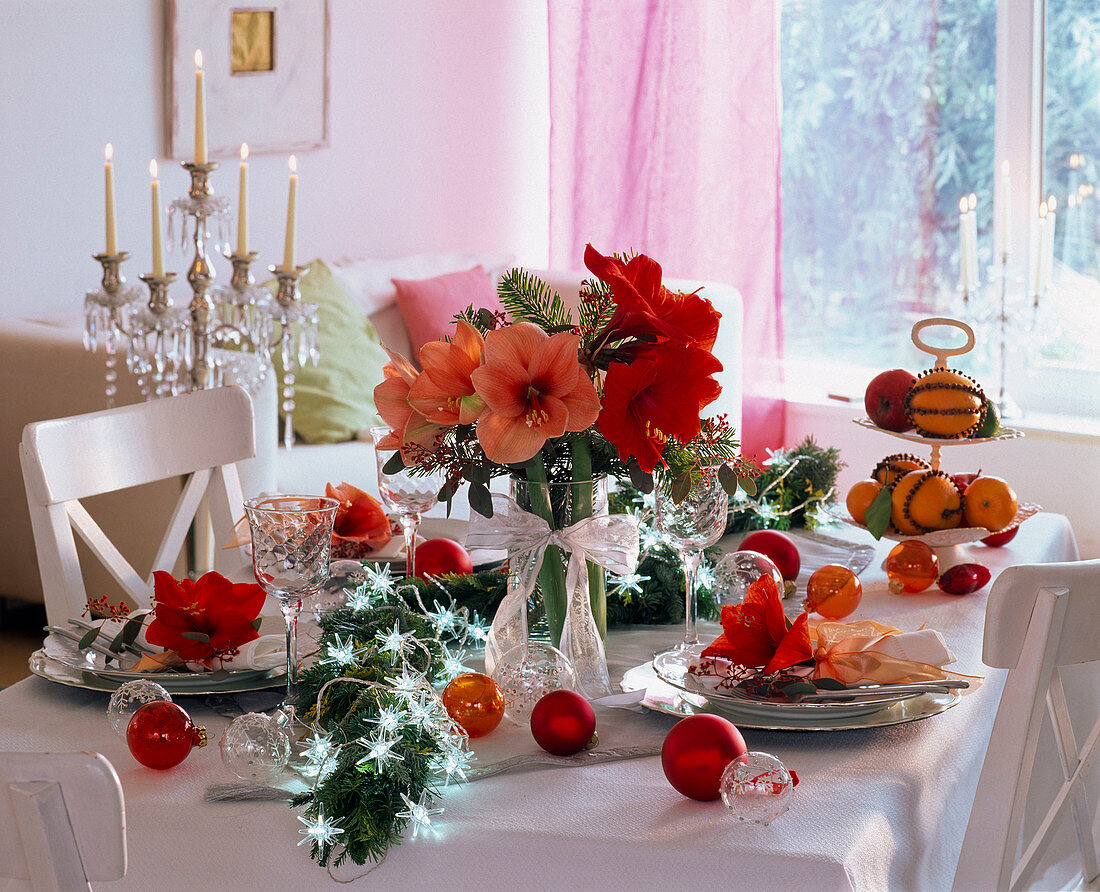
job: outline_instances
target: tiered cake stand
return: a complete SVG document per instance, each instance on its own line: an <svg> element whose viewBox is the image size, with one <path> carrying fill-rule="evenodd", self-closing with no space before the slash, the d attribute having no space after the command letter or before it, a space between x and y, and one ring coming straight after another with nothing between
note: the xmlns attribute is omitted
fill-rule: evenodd
<svg viewBox="0 0 1100 892"><path fill-rule="evenodd" d="M948 357L962 355L972 350L975 344L975 336L971 327L964 322L946 317L934 317L921 320L914 325L911 336L914 344L921 350L935 357L934 369L946 369ZM893 541L916 540L925 542L936 552L941 570L968 560L960 547L980 540L998 531L977 527L959 527L918 535L906 535L899 533L890 525L882 537ZM994 437L968 438L943 438L925 437L912 432L896 432L877 427L867 416L853 421L860 426L886 435L931 448L930 466L939 471L941 463L941 449L946 446L968 446L1021 438L1025 435L1018 429L1001 427ZM920 334L925 328L940 325L950 326L962 329L968 340L962 347L940 348L929 345L921 339ZM1012 528L1042 509L1032 503L1021 503L1013 521L1006 529ZM848 522L866 529L864 525L847 518Z"/></svg>

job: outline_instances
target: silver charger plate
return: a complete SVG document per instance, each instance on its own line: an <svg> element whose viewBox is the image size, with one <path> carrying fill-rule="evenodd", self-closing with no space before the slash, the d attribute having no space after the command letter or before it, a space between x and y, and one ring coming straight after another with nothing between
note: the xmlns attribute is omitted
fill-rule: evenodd
<svg viewBox="0 0 1100 892"><path fill-rule="evenodd" d="M236 693L261 690L285 685L285 669L247 670L248 678L241 678L239 672L230 672L219 678L215 678L215 673L150 673L139 676L160 684L172 695L187 696ZM114 691L128 680L103 676L93 669L72 667L53 659L40 649L32 654L28 661L30 671L41 678L67 686L109 693Z"/></svg>
<svg viewBox="0 0 1100 892"><path fill-rule="evenodd" d="M679 718L700 713L716 714L728 719L741 728L753 728L763 730L793 730L818 731L849 730L887 726L921 720L946 711L958 702L959 694L955 692L943 694L920 694L886 705L876 705L872 711L856 715L840 715L817 712L809 714L746 711L738 701L713 698L681 690L661 680L650 662L633 668L626 672L620 686L624 692L644 690L643 706L654 711Z"/></svg>

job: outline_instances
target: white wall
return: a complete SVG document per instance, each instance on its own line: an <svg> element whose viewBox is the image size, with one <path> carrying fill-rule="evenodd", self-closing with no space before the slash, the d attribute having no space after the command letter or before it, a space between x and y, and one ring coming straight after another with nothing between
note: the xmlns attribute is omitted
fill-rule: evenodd
<svg viewBox="0 0 1100 892"><path fill-rule="evenodd" d="M439 250L514 253L520 263L545 267L548 253L548 87L545 3L534 0L331 0L330 91L330 148L299 154L299 257L388 256ZM183 195L187 182L178 164L164 160L164 8L159 0L0 0L0 265L9 278L0 297L0 316L21 316L80 310L84 290L97 284L99 268L90 255L103 249L103 145L114 143L119 247L133 254L124 271L132 282L151 266L147 170L149 158L159 158L164 201ZM286 158L255 155L251 170L251 242L265 264L281 259L286 195ZM215 189L235 196L235 167L215 173ZM169 253L168 267L183 271L189 259ZM173 294L185 301L186 283ZM228 264L222 263L218 275L228 278Z"/></svg>
<svg viewBox="0 0 1100 892"><path fill-rule="evenodd" d="M1025 438L986 444L942 448L942 467L949 473L982 471L1005 478L1015 489L1019 499L1040 504L1047 511L1067 515L1073 527L1082 559L1100 558L1100 517L1095 509L1100 502L1100 477L1097 473L1097 457L1100 453L1100 437L1073 433L1059 433L1013 423L1025 432ZM808 402L787 403L787 442L793 445L810 433L819 444L838 447L847 466L837 478L840 502L855 481L868 477L875 464L887 454L909 451L927 458L928 450L894 437L864 429L852 423L852 419L864 414L861 409Z"/></svg>

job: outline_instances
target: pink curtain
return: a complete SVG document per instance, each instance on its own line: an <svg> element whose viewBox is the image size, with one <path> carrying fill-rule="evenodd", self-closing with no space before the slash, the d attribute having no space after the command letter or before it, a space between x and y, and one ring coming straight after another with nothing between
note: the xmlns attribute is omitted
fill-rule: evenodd
<svg viewBox="0 0 1100 892"><path fill-rule="evenodd" d="M551 135L551 266L580 267L586 241L604 252L635 250L658 259L668 276L730 283L742 292L745 307L743 367L745 390L741 433L745 455L765 459L764 448L783 446L784 420L780 358L782 354L779 169L778 4L771 0L550 0L549 7Z"/></svg>

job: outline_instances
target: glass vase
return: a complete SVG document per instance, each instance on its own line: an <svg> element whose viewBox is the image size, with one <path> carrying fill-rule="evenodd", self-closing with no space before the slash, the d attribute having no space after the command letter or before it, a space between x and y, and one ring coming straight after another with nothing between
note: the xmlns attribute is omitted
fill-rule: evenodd
<svg viewBox="0 0 1100 892"><path fill-rule="evenodd" d="M607 487L605 477L594 480L542 483L512 479L511 496L522 509L543 518L553 530L563 530L590 516L607 513ZM534 591L528 600L527 611L528 639L547 642L559 649L569 596L566 590L566 572L569 556L554 544L549 544L545 551ZM604 568L590 561L586 561L591 609L601 640L606 640L606 578ZM530 563L538 558L528 553L509 554L509 570L513 582L524 569L519 562L522 556Z"/></svg>

